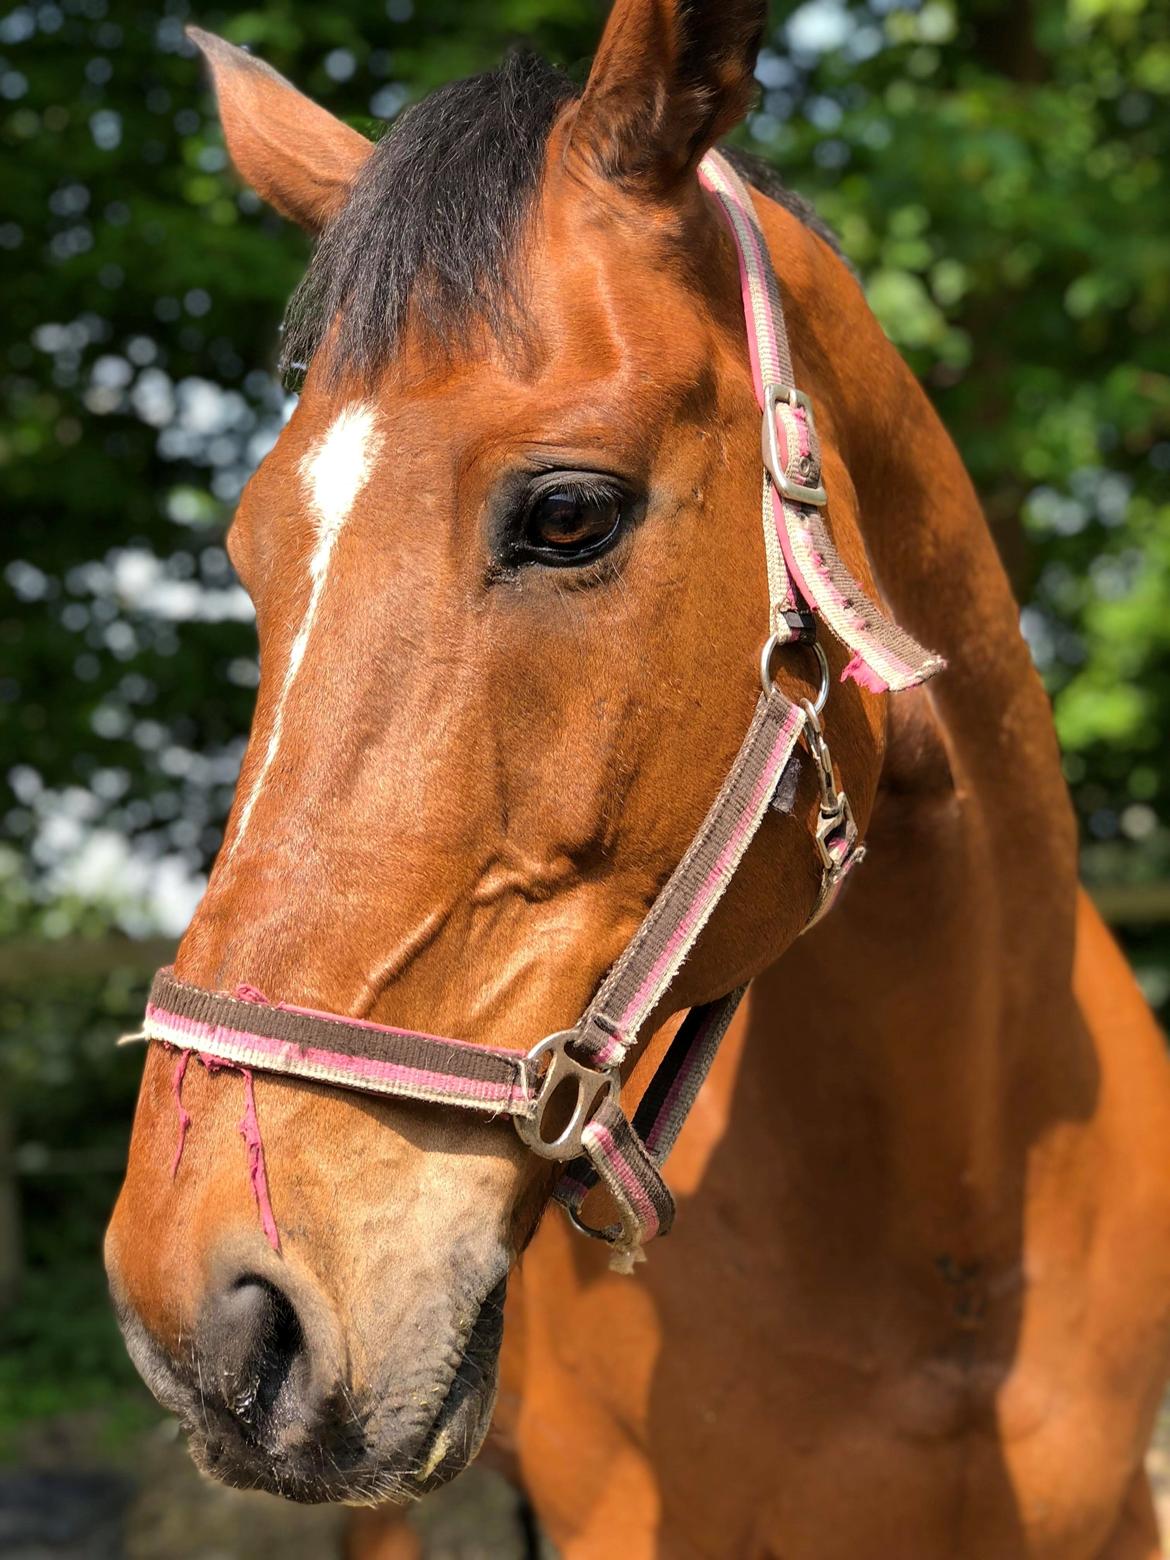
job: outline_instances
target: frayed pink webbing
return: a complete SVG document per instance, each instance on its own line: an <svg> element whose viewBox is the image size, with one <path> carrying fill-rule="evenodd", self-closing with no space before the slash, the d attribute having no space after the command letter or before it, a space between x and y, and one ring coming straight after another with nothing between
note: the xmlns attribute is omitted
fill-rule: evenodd
<svg viewBox="0 0 1170 1560"><path fill-rule="evenodd" d="M281 1242L270 1200L262 1139L255 1104L253 1074L251 1068L239 1067L244 1081L245 1111L237 1127L247 1146L250 1178L264 1233L274 1251L281 1252Z"/></svg>
<svg viewBox="0 0 1170 1560"><path fill-rule="evenodd" d="M843 683L852 680L872 693L881 694L890 691L889 685L869 664L858 651L854 653L841 672L839 680Z"/></svg>
<svg viewBox="0 0 1170 1560"><path fill-rule="evenodd" d="M255 1105L253 1073L249 1067L239 1066L244 1082L245 1111L237 1127L247 1146L250 1178L263 1230L273 1250L279 1253L281 1249L279 1233L272 1209L268 1186L262 1138ZM262 1005L269 1005L267 997L253 985L241 984L236 989L234 995L241 1000Z"/></svg>
<svg viewBox="0 0 1170 1560"><path fill-rule="evenodd" d="M771 486L765 483L765 538L768 549L771 622L779 643L786 640L780 625L783 604L796 605L794 593L818 611L824 623L851 653L844 677L876 693L918 685L942 669L943 662L895 624L870 600L840 559L818 510L826 501L820 487L819 454L810 408L796 389L780 291L750 191L732 165L716 151L706 153L697 174L729 228L736 250L754 387L764 417Z"/></svg>
<svg viewBox="0 0 1170 1560"><path fill-rule="evenodd" d="M263 1231L272 1249L279 1253L282 1246L270 1198L262 1138L255 1102L253 1073L251 1069L211 1054L182 1049L177 1056L171 1088L178 1115L178 1137L171 1167L171 1180L177 1176L192 1118L182 1102L182 1088L190 1058L194 1054L209 1073L223 1069L240 1072L244 1085L244 1113L238 1124L238 1131L245 1141L248 1157L249 1176ZM255 987L240 986L234 994L242 1000L265 1004L267 1000Z"/></svg>

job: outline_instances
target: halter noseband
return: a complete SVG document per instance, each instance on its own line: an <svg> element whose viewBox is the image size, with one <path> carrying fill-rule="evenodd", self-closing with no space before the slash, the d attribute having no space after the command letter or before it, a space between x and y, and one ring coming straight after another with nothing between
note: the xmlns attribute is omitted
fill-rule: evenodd
<svg viewBox="0 0 1170 1560"><path fill-rule="evenodd" d="M817 641L814 609L852 655L842 674L875 692L901 690L932 677L944 664L885 617L846 570L824 525L819 446L810 401L795 385L779 290L749 192L727 159L710 151L699 166L699 178L730 228L738 257L753 378L762 414L762 512L769 590L769 634L760 657L761 696L740 751L692 843L575 1028L550 1036L523 1053L408 1031L290 1005L204 991L161 970L152 985L143 1036L220 1063L312 1079L341 1087L510 1116L529 1150L566 1165L554 1194L579 1229L610 1242L614 1266L628 1271L647 1240L670 1229L675 1205L660 1171L704 1080L745 988L689 1011L631 1119L621 1104L620 1066L698 938L777 794L801 736L814 760L821 795L815 837L822 877L810 927L829 911L847 875L864 855L847 798L838 781L820 717L829 689L828 663ZM773 661L781 646L809 645L821 668L821 686L815 701L789 702L772 680ZM600 1179L619 1208L620 1222L607 1230L592 1229L581 1218L581 1201ZM572 1112L551 1138L545 1136L549 1106L567 1082L576 1092Z"/></svg>

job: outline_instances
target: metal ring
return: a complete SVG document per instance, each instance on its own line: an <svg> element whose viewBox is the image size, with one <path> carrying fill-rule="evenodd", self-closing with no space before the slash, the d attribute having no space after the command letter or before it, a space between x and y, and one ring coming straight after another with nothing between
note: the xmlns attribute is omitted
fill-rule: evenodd
<svg viewBox="0 0 1170 1560"><path fill-rule="evenodd" d="M762 689L766 698L772 693L774 684L771 668L771 662L775 651L791 642L774 633L768 638L762 649L760 659L760 677ZM826 654L819 642L813 640L809 646L816 655L820 670L820 686L816 697L812 704L814 714L819 716L826 704L831 685L831 674Z"/></svg>
<svg viewBox="0 0 1170 1560"><path fill-rule="evenodd" d="M620 1226L611 1226L603 1228L596 1228L585 1222L576 1207L564 1205L566 1214L573 1227L580 1233L584 1235L611 1245L619 1238Z"/></svg>

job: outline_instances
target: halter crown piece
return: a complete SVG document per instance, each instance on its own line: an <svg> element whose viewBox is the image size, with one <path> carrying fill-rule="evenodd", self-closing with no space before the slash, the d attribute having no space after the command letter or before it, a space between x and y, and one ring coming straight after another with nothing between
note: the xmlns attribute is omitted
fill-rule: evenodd
<svg viewBox="0 0 1170 1560"><path fill-rule="evenodd" d="M692 843L575 1028L542 1039L526 1054L369 1023L240 994L209 993L160 970L152 985L143 1035L182 1051L175 1093L189 1051L211 1064L270 1071L352 1089L511 1116L521 1139L534 1153L566 1165L554 1194L579 1230L610 1242L613 1267L629 1272L647 1240L670 1229L676 1209L660 1170L702 1085L745 988L688 1012L631 1120L622 1108L620 1067L724 893L776 794L802 735L815 763L821 794L815 840L822 880L810 926L827 914L848 874L864 855L845 792L840 787L819 717L829 690L828 662L816 640L816 614L851 653L843 674L876 693L920 684L944 666L872 604L840 560L823 519L826 503L812 405L795 385L779 290L748 190L726 158L710 151L699 166L699 179L728 225L737 251L754 385L763 416L762 514L770 600L768 635L760 658L762 694L740 751ZM790 703L771 679L776 650L793 642L811 646L821 666L822 684L817 700ZM595 1230L581 1219L582 1199L600 1179L618 1208L619 1223ZM577 1089L573 1111L550 1141L545 1135L545 1111L566 1080Z"/></svg>

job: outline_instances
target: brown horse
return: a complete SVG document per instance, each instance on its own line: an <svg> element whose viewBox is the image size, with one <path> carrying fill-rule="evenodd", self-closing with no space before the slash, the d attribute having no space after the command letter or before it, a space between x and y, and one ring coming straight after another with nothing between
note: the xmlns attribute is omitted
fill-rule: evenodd
<svg viewBox="0 0 1170 1560"><path fill-rule="evenodd" d="M1117 950L1076 883L1076 839L1046 700L1018 631L1017 611L969 482L928 401L877 326L852 275L805 214L758 191L756 204L785 296L798 382L817 407L832 536L851 570L950 664L929 690L882 697L836 681L823 720L871 852L834 913L798 941L816 896L814 776L806 763L788 816L772 811L655 1023L654 1059L677 1012L755 980L668 1169L681 1203L678 1226L630 1279L546 1208L552 1175L503 1122L261 1074L254 1089L279 1254L261 1230L240 1137L240 1074L191 1066L179 1110L192 1121L176 1169L175 1057L152 1045L106 1259L129 1347L155 1393L185 1419L197 1460L221 1478L310 1500L403 1500L458 1472L480 1445L500 1382L495 1439L563 1556L1144 1560L1160 1550L1143 1462L1170 1348L1170 1081L1159 1035ZM223 850L176 964L185 980L520 1050L576 1019L686 848L752 716L766 589L759 535L760 445L734 253L695 167L748 106L765 0L618 0L583 95L528 57L423 102L375 148L241 51L205 36L232 158L251 185L322 240L289 320L290 355L310 365L295 415L244 494L230 552L257 607L262 673L255 723ZM412 1553L410 1533L393 1515L370 1519L371 1554ZM807 695L811 657L777 657L781 687ZM523 1252L511 1286L499 1375L502 1286Z"/></svg>

